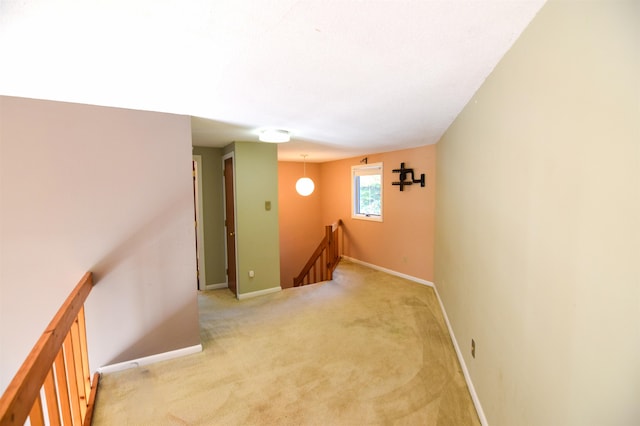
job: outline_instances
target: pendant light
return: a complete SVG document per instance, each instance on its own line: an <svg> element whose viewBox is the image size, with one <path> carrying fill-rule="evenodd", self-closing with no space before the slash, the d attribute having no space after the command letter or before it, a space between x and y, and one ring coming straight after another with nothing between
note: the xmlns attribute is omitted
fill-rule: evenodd
<svg viewBox="0 0 640 426"><path fill-rule="evenodd" d="M308 196L313 192L315 187L314 183L311 178L306 177L306 160L307 154L302 155L304 164L303 167L304 172L303 173L303 177L297 180L296 185L296 190L300 195L304 196Z"/></svg>

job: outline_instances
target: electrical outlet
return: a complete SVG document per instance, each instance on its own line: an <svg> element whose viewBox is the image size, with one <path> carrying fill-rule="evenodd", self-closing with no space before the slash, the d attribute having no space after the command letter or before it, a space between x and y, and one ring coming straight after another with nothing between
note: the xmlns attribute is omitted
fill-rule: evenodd
<svg viewBox="0 0 640 426"><path fill-rule="evenodd" d="M471 354L474 359L475 357L475 352L476 348L475 341L473 338L471 341Z"/></svg>

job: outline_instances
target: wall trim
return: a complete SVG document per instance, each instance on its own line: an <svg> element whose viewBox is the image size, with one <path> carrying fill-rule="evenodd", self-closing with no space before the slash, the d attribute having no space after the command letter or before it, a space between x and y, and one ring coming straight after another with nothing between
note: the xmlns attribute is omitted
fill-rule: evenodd
<svg viewBox="0 0 640 426"><path fill-rule="evenodd" d="M283 289L279 286L275 287L273 287L268 289L260 290L252 292L246 293L238 293L237 298L239 299L237 300L242 300L260 296L277 292L281 291Z"/></svg>
<svg viewBox="0 0 640 426"><path fill-rule="evenodd" d="M449 320L444 306L436 287L432 282L415 277L385 268L356 259L352 258L348 256L342 255L343 258L354 263L360 264L383 272L413 281L420 284L426 285L433 288L440 306L446 324L458 359L475 408L482 426L488 426L488 422L485 415L480 402L461 351Z"/></svg>
<svg viewBox="0 0 640 426"><path fill-rule="evenodd" d="M228 284L225 282L226 283L207 284L205 285L204 289L205 291L218 289L227 288L228 288Z"/></svg>
<svg viewBox="0 0 640 426"><path fill-rule="evenodd" d="M432 282L419 278L402 273L382 267L359 260L348 256L342 255L342 259L343 258L354 263L360 264L379 271L383 272L421 284L431 287L435 287Z"/></svg>
<svg viewBox="0 0 640 426"><path fill-rule="evenodd" d="M206 286L205 256L204 235L203 190L202 155L192 154L192 161L195 162L195 168L193 171L193 177L196 188L194 188L194 204L196 219L196 230L197 266L199 290L203 290Z"/></svg>
<svg viewBox="0 0 640 426"><path fill-rule="evenodd" d="M106 365L98 368L97 370L100 374L105 373L111 373L128 369L134 368L180 357L196 353L202 352L203 349L201 344L166 352L114 364Z"/></svg>
<svg viewBox="0 0 640 426"><path fill-rule="evenodd" d="M435 285L433 287L437 298L446 324L458 359L474 405L482 426L489 426L484 412L472 381L467 367L450 322L447 315L444 305Z"/></svg>

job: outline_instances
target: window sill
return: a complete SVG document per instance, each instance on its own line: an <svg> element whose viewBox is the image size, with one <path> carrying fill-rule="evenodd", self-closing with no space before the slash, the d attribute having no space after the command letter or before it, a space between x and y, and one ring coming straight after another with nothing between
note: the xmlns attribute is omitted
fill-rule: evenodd
<svg viewBox="0 0 640 426"><path fill-rule="evenodd" d="M381 216L370 215L351 215L352 219L362 220L378 222L383 222L383 220Z"/></svg>

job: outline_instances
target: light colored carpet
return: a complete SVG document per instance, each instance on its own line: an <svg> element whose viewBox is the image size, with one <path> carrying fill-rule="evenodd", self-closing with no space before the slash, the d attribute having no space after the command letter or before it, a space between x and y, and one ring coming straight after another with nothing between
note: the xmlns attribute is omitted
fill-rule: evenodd
<svg viewBox="0 0 640 426"><path fill-rule="evenodd" d="M199 294L202 353L107 375L101 379L93 425L457 425L479 425L478 420L433 289L343 260L337 268L333 281L288 290L238 302L227 288Z"/></svg>

